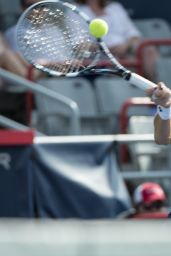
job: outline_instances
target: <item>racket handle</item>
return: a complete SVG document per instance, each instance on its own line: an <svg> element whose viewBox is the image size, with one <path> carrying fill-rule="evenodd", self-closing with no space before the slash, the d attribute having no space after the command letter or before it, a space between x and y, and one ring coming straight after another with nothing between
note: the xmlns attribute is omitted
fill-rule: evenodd
<svg viewBox="0 0 171 256"><path fill-rule="evenodd" d="M131 75L128 81L132 84L138 87L143 90L146 90L153 87L157 87L157 85L156 84L152 82L147 79L146 79L139 75L135 73L131 73Z"/></svg>

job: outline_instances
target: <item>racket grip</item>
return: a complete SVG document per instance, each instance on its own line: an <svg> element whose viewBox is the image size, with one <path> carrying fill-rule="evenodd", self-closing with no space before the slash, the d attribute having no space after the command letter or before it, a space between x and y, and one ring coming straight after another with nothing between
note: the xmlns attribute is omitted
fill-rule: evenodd
<svg viewBox="0 0 171 256"><path fill-rule="evenodd" d="M152 82L147 79L146 79L139 75L135 73L131 73L131 75L128 81L132 84L138 87L143 90L148 90L146 89L157 87L157 85L156 84Z"/></svg>

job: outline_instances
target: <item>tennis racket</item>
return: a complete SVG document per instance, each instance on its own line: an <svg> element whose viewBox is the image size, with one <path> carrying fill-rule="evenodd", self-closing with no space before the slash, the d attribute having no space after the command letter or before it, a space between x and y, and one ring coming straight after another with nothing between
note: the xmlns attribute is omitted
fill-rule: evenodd
<svg viewBox="0 0 171 256"><path fill-rule="evenodd" d="M42 1L32 5L21 15L17 25L17 40L20 51L24 58L36 68L53 76L59 76L74 77L85 74L112 74L117 75L143 90L145 90L151 87L156 87L156 85L150 81L127 69L120 64L117 59L113 56L104 42L101 38L94 38L89 31L89 25L91 21L88 17L75 6L69 3L56 0ZM98 64L101 59L104 59L104 57L110 60L112 68L99 68Z"/></svg>

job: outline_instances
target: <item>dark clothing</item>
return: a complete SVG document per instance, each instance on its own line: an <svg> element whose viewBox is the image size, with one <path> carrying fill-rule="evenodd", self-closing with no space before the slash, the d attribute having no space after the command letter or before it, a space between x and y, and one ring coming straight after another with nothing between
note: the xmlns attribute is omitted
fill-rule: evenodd
<svg viewBox="0 0 171 256"><path fill-rule="evenodd" d="M26 92L12 93L14 92L1 91L0 94L0 115L2 115L9 118L22 124L28 124L28 118L27 99L27 94Z"/></svg>

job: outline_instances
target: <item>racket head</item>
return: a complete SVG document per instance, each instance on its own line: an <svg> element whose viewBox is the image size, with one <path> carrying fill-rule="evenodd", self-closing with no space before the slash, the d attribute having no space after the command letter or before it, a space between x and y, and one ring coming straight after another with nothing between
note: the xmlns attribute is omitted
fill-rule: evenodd
<svg viewBox="0 0 171 256"><path fill-rule="evenodd" d="M101 52L100 45L101 39L96 39L90 35L89 28L90 19L86 15L78 10L78 8L71 4L62 2L58 0L53 1L43 1L36 3L31 6L21 15L17 24L17 42L21 53L28 62L38 69L55 76L77 76L82 71L96 65L100 58Z"/></svg>

